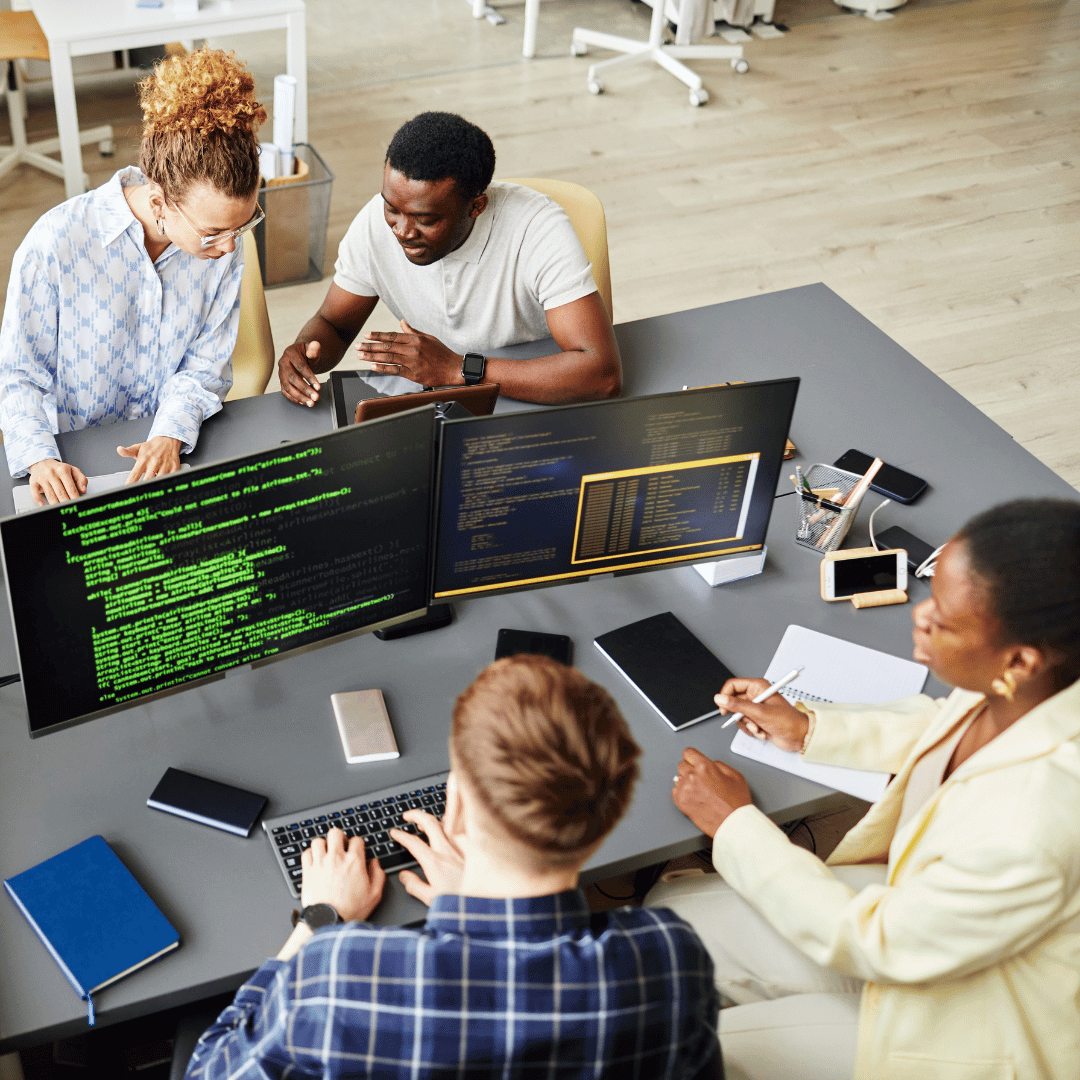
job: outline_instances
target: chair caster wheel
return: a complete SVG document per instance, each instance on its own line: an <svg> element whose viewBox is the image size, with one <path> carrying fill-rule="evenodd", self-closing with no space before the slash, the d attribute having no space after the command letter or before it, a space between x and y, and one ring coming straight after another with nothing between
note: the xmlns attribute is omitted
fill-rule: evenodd
<svg viewBox="0 0 1080 1080"><path fill-rule="evenodd" d="M594 95L600 95L604 90L604 84L600 81L596 79L590 79L588 82L588 88L590 93Z"/></svg>
<svg viewBox="0 0 1080 1080"><path fill-rule="evenodd" d="M583 56L588 54L588 45L572 40L571 45L571 56Z"/></svg>
<svg viewBox="0 0 1080 1080"><path fill-rule="evenodd" d="M689 100L691 105L695 107L701 106L708 102L709 98L708 92L703 88L696 90L691 90L689 94Z"/></svg>
<svg viewBox="0 0 1080 1080"><path fill-rule="evenodd" d="M103 156L112 156L115 152L115 147L114 140L110 139L106 139L99 142L98 147L99 153Z"/></svg>
<svg viewBox="0 0 1080 1080"><path fill-rule="evenodd" d="M732 60L732 67L737 74L745 74L750 70L750 66L747 60L743 58L740 58Z"/></svg>

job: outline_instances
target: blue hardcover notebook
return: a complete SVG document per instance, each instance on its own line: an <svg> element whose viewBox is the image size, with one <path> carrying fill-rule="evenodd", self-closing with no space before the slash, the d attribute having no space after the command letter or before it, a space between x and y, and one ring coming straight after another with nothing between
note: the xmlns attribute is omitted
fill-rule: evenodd
<svg viewBox="0 0 1080 1080"><path fill-rule="evenodd" d="M102 837L96 835L5 881L4 886L78 994L88 1002L88 1023L94 1024L92 994L177 948L180 936Z"/></svg>

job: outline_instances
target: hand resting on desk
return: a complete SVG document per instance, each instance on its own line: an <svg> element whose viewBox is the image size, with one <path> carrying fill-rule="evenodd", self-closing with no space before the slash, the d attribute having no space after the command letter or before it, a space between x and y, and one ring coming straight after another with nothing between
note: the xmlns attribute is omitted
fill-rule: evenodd
<svg viewBox="0 0 1080 1080"><path fill-rule="evenodd" d="M54 459L45 459L35 463L29 467L29 484L35 503L39 506L54 504L76 498L87 491L87 477L78 468Z"/></svg>
<svg viewBox="0 0 1080 1080"><path fill-rule="evenodd" d="M714 761L690 746L684 752L672 794L676 806L705 834L711 836L734 810L752 802L748 786L740 773L721 761ZM747 733L763 739L767 738L783 750L801 750L808 727L809 719L777 693L758 705L751 700L768 687L769 683L762 679L733 678L728 680L714 699L723 714L742 711L744 718L738 723Z"/></svg>

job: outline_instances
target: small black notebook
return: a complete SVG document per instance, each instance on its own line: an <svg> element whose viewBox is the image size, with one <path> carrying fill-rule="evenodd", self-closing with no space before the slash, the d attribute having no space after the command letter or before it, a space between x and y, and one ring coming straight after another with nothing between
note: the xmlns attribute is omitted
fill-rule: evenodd
<svg viewBox="0 0 1080 1080"><path fill-rule="evenodd" d="M594 644L673 730L681 730L719 713L713 698L732 675L723 663L671 612L665 612L622 627L595 638Z"/></svg>
<svg viewBox="0 0 1080 1080"><path fill-rule="evenodd" d="M247 837L267 802L268 797L174 768L168 768L146 803L150 807L241 836Z"/></svg>

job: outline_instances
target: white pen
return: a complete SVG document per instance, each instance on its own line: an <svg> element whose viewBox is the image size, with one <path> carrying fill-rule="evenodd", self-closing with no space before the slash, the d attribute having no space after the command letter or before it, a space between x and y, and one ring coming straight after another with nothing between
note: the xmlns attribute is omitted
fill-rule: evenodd
<svg viewBox="0 0 1080 1080"><path fill-rule="evenodd" d="M781 679L768 687L752 700L754 704L759 704L765 701L779 690L790 683L803 671L805 667L801 666L791 671ZM726 728L744 717L743 713L739 712L734 714L721 725L721 729Z"/></svg>

